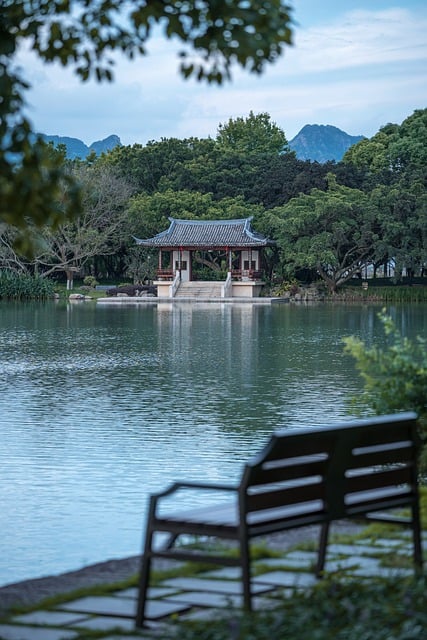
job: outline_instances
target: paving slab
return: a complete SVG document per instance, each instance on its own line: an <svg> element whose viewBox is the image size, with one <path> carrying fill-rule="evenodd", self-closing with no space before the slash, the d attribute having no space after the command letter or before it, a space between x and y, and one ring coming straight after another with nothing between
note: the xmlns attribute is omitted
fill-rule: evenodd
<svg viewBox="0 0 427 640"><path fill-rule="evenodd" d="M327 553L328 556L335 555L347 555L351 556L370 555L374 555L387 554L390 550L380 546L376 547L372 545L357 545L357 549L354 545L346 544L333 544L329 545L328 544Z"/></svg>
<svg viewBox="0 0 427 640"><path fill-rule="evenodd" d="M242 596L234 594L205 592L199 591L185 591L185 592L174 595L168 598L168 602L180 603L184 603L189 606L212 607L217 608L232 607L237 609L242 607L243 603Z"/></svg>
<svg viewBox="0 0 427 640"><path fill-rule="evenodd" d="M198 620L205 621L214 621L218 619L218 608L212 608L206 607L202 606L204 607L193 608L183 615L182 619L186 621ZM163 637L168 637L167 635Z"/></svg>
<svg viewBox="0 0 427 640"><path fill-rule="evenodd" d="M259 563L260 566L265 567L286 568L286 567L306 569L310 569L314 561L303 558L293 557L287 557L282 559L276 558L271 558ZM256 565L254 565L254 569L256 569Z"/></svg>
<svg viewBox="0 0 427 640"><path fill-rule="evenodd" d="M160 598L175 593L176 589L161 587L150 587L148 590L148 598ZM138 597L138 588L134 587L128 589L116 592L114 592L114 597L133 598L135 601Z"/></svg>
<svg viewBox="0 0 427 640"><path fill-rule="evenodd" d="M122 618L110 616L95 616L86 619L79 623L72 625L74 629L90 629L95 630L122 629L126 631L132 631L135 627L135 623L133 619Z"/></svg>
<svg viewBox="0 0 427 640"><path fill-rule="evenodd" d="M374 541L376 545L380 545L388 547L395 547L404 545L408 545L407 540L402 539L382 538L378 538Z"/></svg>
<svg viewBox="0 0 427 640"><path fill-rule="evenodd" d="M41 610L16 616L11 620L14 622L37 625L58 626L67 626L81 621L87 618L87 615L57 611L50 611Z"/></svg>
<svg viewBox="0 0 427 640"><path fill-rule="evenodd" d="M288 559L295 560L303 561L307 562L316 562L318 557L317 553L313 551L300 551L296 550L286 554L283 559L290 560Z"/></svg>
<svg viewBox="0 0 427 640"><path fill-rule="evenodd" d="M350 569L352 568L357 569L362 567L377 568L379 567L379 560L375 558L367 558L363 556L355 556L351 557L346 557L334 560L330 560L326 562L325 567L325 572L334 572L338 571L342 569Z"/></svg>
<svg viewBox="0 0 427 640"><path fill-rule="evenodd" d="M235 594L241 594L243 590L241 581L237 582L229 580L219 580L187 577L185 578L175 578L167 580L162 584L165 586L174 587L178 589L194 591L202 591L218 593ZM259 585L254 585L253 589L253 593L259 593L265 590L265 588Z"/></svg>
<svg viewBox="0 0 427 640"><path fill-rule="evenodd" d="M358 568L351 572L352 576L363 577L369 577L376 576L374 577L395 578L399 578L411 576L414 572L413 569L409 569L386 567L376 566L363 566Z"/></svg>
<svg viewBox="0 0 427 640"><path fill-rule="evenodd" d="M18 626L6 624L0 626L0 638L3 640L71 640L77 637L77 633L71 630L57 629L48 629L44 627L28 626Z"/></svg>
<svg viewBox="0 0 427 640"><path fill-rule="evenodd" d="M181 604L168 601L164 600L148 600L146 604L146 609L145 614L147 618L152 619L161 618L172 615L181 613L185 611L189 608L187 604Z"/></svg>
<svg viewBox="0 0 427 640"><path fill-rule="evenodd" d="M312 574L299 572L275 571L273 572L267 573L256 577L253 581L253 585L262 584L266 584L278 586L295 587L307 587L312 586L318 582L318 579Z"/></svg>
<svg viewBox="0 0 427 640"><path fill-rule="evenodd" d="M241 580L241 569L238 567L225 567L220 569L206 572L202 573L205 578L217 578L227 580Z"/></svg>
<svg viewBox="0 0 427 640"><path fill-rule="evenodd" d="M114 615L124 617L130 617L134 618L136 613L136 605L135 601L127 598L118 598L110 596L91 596L72 601L59 605L54 610L59 610L72 611L82 613L91 613L95 615Z"/></svg>

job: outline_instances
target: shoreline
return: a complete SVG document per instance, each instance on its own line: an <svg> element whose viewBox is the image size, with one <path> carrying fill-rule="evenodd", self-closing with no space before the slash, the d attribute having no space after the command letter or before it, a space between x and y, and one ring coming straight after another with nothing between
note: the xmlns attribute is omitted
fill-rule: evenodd
<svg viewBox="0 0 427 640"><path fill-rule="evenodd" d="M129 579L138 573L141 559L141 555L119 559L112 559L102 562L86 566L80 569L60 574L31 579L0 586L0 616L6 615L15 607L35 607L45 599L70 593L79 589L94 587L111 584ZM268 547L274 550L286 550L294 546L313 541L317 543L320 529L316 526L287 530L258 541L261 545L264 541ZM339 521L332 524L331 535L354 535L364 529L366 525L351 521ZM165 561L167 566L171 566L171 561Z"/></svg>

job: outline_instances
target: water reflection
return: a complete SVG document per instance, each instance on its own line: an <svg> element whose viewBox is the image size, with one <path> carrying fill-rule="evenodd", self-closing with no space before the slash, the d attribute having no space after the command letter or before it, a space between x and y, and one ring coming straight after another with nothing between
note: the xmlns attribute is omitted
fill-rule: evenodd
<svg viewBox="0 0 427 640"><path fill-rule="evenodd" d="M361 387L350 359L342 355L342 336L356 334L369 341L379 340L378 307L260 306L245 304L168 304L114 307L85 304L1 304L0 308L0 400L2 537L0 544L0 584L77 568L83 564L139 553L147 495L175 479L235 480L244 461L264 443L272 430L289 426L304 426L347 417L347 398ZM426 333L425 307L392 308L395 321L409 333Z"/></svg>

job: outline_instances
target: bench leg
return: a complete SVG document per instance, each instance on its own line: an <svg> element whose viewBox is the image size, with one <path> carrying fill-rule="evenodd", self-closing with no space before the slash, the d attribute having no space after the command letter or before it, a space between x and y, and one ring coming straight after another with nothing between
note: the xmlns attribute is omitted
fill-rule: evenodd
<svg viewBox="0 0 427 640"><path fill-rule="evenodd" d="M250 612L252 609L251 582L250 567L250 552L249 543L246 535L242 535L240 542L240 554L242 575L243 597L244 608Z"/></svg>
<svg viewBox="0 0 427 640"><path fill-rule="evenodd" d="M414 562L415 568L417 572L421 573L423 568L423 554L421 538L421 526L419 508L419 504L412 505L412 522L413 544Z"/></svg>
<svg viewBox="0 0 427 640"><path fill-rule="evenodd" d="M144 622L148 588L149 587L150 573L152 557L151 551L153 539L153 532L150 527L147 527L146 537L144 546L144 550L141 562L138 590L138 598L135 625L138 628L143 627Z"/></svg>
<svg viewBox="0 0 427 640"><path fill-rule="evenodd" d="M318 557L316 569L316 573L317 577L321 577L325 564L328 539L330 523L328 522L321 525L319 545Z"/></svg>

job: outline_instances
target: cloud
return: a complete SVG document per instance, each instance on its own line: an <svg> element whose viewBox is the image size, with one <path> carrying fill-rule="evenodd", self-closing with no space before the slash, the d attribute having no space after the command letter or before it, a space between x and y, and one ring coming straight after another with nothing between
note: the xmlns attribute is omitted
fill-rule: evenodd
<svg viewBox="0 0 427 640"><path fill-rule="evenodd" d="M402 7L379 11L359 10L345 13L306 29L296 27L294 47L286 49L284 56L260 77L248 75L237 69L232 83L219 87L183 80L178 72L177 46L157 36L150 42L149 55L131 62L118 58L113 85L81 84L70 70L54 65L43 65L26 52L22 51L21 60L33 86L28 101L34 105L30 112L37 129L44 132L78 137L89 143L113 133L118 134L126 145L165 137L215 136L219 123L238 116L265 111L284 129L290 140L305 123L333 124L352 134L373 135L379 127L390 121L398 122L426 104L427 33L427 10L415 12Z"/></svg>
<svg viewBox="0 0 427 640"><path fill-rule="evenodd" d="M294 75L304 72L309 74L318 72L325 73L341 69L350 69L367 65L390 64L396 62L427 59L427 40L425 35L427 28L427 12L416 16L406 9L391 9L380 12L370 11L355 11L344 14L341 18L321 27L313 27L296 34L296 48L290 52L288 59L289 65L287 73Z"/></svg>

